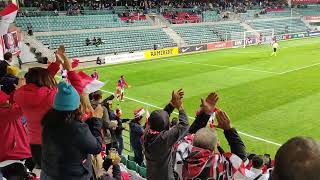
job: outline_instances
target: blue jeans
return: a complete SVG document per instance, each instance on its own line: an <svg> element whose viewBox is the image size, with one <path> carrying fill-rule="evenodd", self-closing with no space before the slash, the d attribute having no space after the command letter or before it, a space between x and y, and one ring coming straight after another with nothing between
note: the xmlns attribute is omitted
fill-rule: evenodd
<svg viewBox="0 0 320 180"><path fill-rule="evenodd" d="M119 136L116 136L116 140L118 145L118 154L121 155L122 155L122 152L124 148L123 137L121 135L117 135Z"/></svg>

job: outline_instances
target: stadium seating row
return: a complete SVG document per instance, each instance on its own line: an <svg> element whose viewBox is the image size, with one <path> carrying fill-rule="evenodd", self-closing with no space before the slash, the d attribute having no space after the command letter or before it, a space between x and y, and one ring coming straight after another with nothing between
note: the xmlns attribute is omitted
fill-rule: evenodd
<svg viewBox="0 0 320 180"><path fill-rule="evenodd" d="M16 25L20 27L25 30L29 24L31 24L34 32L62 31L69 30L89 29L104 28L122 27L141 26L149 26L153 23L148 20L136 20L132 22L121 21L117 14L105 14L103 15L95 15L73 16L52 16L30 17L16 17Z"/></svg>
<svg viewBox="0 0 320 180"><path fill-rule="evenodd" d="M221 40L230 39L233 33L245 31L243 27L238 23L225 23L221 24L208 25L186 26L172 26L172 30L173 28L184 40L188 45L205 43L221 41ZM243 36L241 36L237 38L241 38ZM238 37L234 37L232 38L236 38Z"/></svg>
<svg viewBox="0 0 320 180"><path fill-rule="evenodd" d="M218 15L217 11L206 11L202 13L202 17L204 22L212 22L219 21L221 18L219 14Z"/></svg>
<svg viewBox="0 0 320 180"><path fill-rule="evenodd" d="M72 57L91 56L95 55L106 54L135 51L139 51L147 49L153 49L155 44L160 45L160 47L173 47L177 45L170 39L166 33L159 28L157 29L131 30L129 31L120 31L88 33L74 34L64 35L44 36L40 36L36 38L44 44L48 44L51 49L57 49L58 46L63 43L67 50L68 56ZM102 39L103 44L96 46L92 45L86 46L86 40L88 37L91 41L94 37Z"/></svg>
<svg viewBox="0 0 320 180"><path fill-rule="evenodd" d="M297 32L305 32L307 31L307 27L303 21L299 18L295 19L290 19L283 21L285 20L275 20L269 19L271 20L262 20L264 21L258 20L248 21L248 22L252 28L257 30L270 29L275 29L275 34L281 34Z"/></svg>
<svg viewBox="0 0 320 180"><path fill-rule="evenodd" d="M143 163L142 166L140 166L134 161L134 157L129 155L127 157L129 158L127 159L125 155L121 155L121 163L123 164L130 170L137 172L142 178L146 178L146 167Z"/></svg>

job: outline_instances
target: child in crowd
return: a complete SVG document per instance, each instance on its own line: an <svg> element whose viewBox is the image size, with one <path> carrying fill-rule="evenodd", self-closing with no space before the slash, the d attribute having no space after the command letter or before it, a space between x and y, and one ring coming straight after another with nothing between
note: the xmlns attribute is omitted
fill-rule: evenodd
<svg viewBox="0 0 320 180"><path fill-rule="evenodd" d="M144 128L141 124L142 117L143 119L144 110L142 107L141 109L135 110L134 113L134 119L130 121L129 125L130 129L130 142L132 149L134 153L134 159L137 164L141 165L143 161L143 155L142 150L143 152L142 145L142 138L144 132Z"/></svg>

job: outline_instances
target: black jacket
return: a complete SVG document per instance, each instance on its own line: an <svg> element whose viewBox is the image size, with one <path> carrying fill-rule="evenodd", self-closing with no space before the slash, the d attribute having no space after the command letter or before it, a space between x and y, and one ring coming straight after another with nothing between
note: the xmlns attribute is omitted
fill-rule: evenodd
<svg viewBox="0 0 320 180"><path fill-rule="evenodd" d="M144 143L145 155L147 162L147 179L158 180L170 180L174 179L173 169L172 154L172 148L175 143L181 138L185 136L188 131L189 125L188 121L187 116L184 110L179 111L179 123L173 128L169 130L162 131L158 134L148 133L147 129L144 138ZM173 112L174 108L169 104L164 109L169 115Z"/></svg>
<svg viewBox="0 0 320 180"><path fill-rule="evenodd" d="M53 179L62 180L89 180L92 175L92 167L90 154L96 154L100 153L102 148L101 129L102 124L101 119L93 118L89 119L92 123L90 129L87 124L82 122L78 119L73 120L68 124L63 123L62 120L55 118L55 114L49 112L44 118L42 122L43 127L42 140L42 169L45 173L45 174Z"/></svg>
<svg viewBox="0 0 320 180"><path fill-rule="evenodd" d="M10 66L5 60L1 60L0 63L0 77L5 76L3 75L7 74L7 67Z"/></svg>

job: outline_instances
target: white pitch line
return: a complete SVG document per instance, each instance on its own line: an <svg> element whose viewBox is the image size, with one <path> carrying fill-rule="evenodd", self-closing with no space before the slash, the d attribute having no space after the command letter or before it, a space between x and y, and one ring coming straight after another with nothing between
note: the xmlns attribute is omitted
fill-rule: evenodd
<svg viewBox="0 0 320 180"><path fill-rule="evenodd" d="M175 60L171 60L163 59L163 61L176 62L187 64L193 64L205 66L220 67L226 68L239 70L246 71L260 72L262 73L275 74L279 75L280 73L269 71L262 70L252 69L238 67L230 66L219 65L209 64L201 63L191 62L181 61Z"/></svg>
<svg viewBox="0 0 320 180"><path fill-rule="evenodd" d="M305 66L291 70L286 71L281 73L278 73L281 75L296 71L302 70L305 69L316 66L320 65L320 61L319 63L312 64L307 66Z"/></svg>
<svg viewBox="0 0 320 180"><path fill-rule="evenodd" d="M260 141L270 144L278 146L281 146L281 144L268 140L255 136L251 135L250 134L239 131L238 132L238 133L244 136ZM152 107L159 109L164 109L162 108L152 104L141 101L133 98L127 97L125 95L125 99L127 99L138 103ZM106 90L100 90L109 94L115 94L111 92ZM196 118L189 116L187 117L194 120ZM178 114L177 112L173 112L174 114Z"/></svg>

